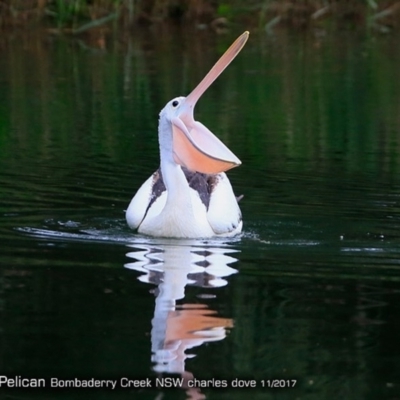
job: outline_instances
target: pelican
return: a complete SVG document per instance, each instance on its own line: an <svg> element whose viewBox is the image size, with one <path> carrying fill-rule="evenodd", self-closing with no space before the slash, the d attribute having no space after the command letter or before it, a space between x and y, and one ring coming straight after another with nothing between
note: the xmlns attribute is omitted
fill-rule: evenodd
<svg viewBox="0 0 400 400"><path fill-rule="evenodd" d="M193 113L195 105L201 96L237 55L246 43L250 32L244 32L228 49L193 91L186 97L177 97L168 102L159 115L159 125L158 130L160 154L160 168L144 182L131 201L126 212L126 219L129 227L147 235L159 237L192 238L224 237L233 236L241 232L243 222L240 209L225 171L240 165L241 161L204 125L194 120Z"/></svg>

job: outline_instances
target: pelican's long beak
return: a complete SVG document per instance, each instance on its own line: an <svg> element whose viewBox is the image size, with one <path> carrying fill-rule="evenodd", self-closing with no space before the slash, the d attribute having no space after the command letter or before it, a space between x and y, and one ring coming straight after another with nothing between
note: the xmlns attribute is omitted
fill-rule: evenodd
<svg viewBox="0 0 400 400"><path fill-rule="evenodd" d="M195 121L193 115L194 107L201 96L214 81L218 77L237 55L241 50L245 44L250 33L246 31L234 42L218 61L194 90L188 95L180 106L180 111L177 117L172 119L174 158L177 163L186 167L191 170L203 173L214 174L225 171L241 164L241 162L209 129L199 122Z"/></svg>

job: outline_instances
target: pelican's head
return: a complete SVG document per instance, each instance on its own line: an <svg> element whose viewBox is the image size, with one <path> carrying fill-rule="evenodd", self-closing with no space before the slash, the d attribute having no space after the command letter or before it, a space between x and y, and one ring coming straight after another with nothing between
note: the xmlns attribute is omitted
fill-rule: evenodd
<svg viewBox="0 0 400 400"><path fill-rule="evenodd" d="M181 107L184 102L186 98L182 96L179 96L169 101L166 105L161 111L160 114L160 119L164 118L170 122L171 123L174 118L179 117L179 113L182 112Z"/></svg>
<svg viewBox="0 0 400 400"><path fill-rule="evenodd" d="M248 39L249 33L245 32L234 42L195 89L186 97L177 97L171 100L160 113L160 146L165 148L172 146L173 158L176 163L193 171L210 174L214 174L228 170L241 164L241 162L209 129L199 122L194 120L193 113L194 107L201 96L237 55L243 47ZM166 137L168 131L170 137Z"/></svg>

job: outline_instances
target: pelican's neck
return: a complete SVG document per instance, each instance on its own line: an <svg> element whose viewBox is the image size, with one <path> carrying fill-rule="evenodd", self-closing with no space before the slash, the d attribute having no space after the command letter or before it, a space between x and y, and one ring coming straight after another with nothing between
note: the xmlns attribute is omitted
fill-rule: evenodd
<svg viewBox="0 0 400 400"><path fill-rule="evenodd" d="M172 204L176 207L183 203L191 204L189 186L180 165L175 162L173 154L173 144L171 123L160 114L159 125L160 162L163 180L168 193L167 200L167 204Z"/></svg>

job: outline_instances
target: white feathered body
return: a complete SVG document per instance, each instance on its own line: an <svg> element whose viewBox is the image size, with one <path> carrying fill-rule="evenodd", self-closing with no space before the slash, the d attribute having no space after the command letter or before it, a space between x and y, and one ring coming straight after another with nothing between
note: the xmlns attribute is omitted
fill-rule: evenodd
<svg viewBox="0 0 400 400"><path fill-rule="evenodd" d="M204 238L216 236L234 236L242 230L242 221L240 209L228 178L225 173L208 176L200 174L196 177L200 179L193 179L194 173L190 174L186 170L186 175L180 166L176 165L173 169L175 170L173 175L174 187L179 187L179 193L169 193L164 184L162 174L158 171L145 181L132 200L126 212L126 218L129 226L133 229L137 229L141 233L153 236L184 238ZM191 181L200 181L199 186L194 183L191 188L186 176L192 177Z"/></svg>

